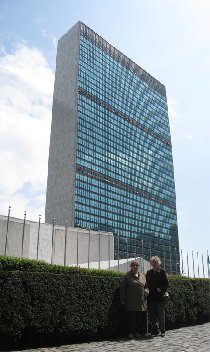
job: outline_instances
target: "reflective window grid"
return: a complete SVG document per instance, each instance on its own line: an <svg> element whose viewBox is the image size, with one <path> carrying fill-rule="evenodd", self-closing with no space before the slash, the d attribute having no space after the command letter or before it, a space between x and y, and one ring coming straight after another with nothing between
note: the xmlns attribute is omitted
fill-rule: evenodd
<svg viewBox="0 0 210 352"><path fill-rule="evenodd" d="M99 36L87 27L82 24L80 40L80 56L78 78L78 113L75 210L75 225L85 228L90 228L97 231L105 231L114 233L115 243L115 258L135 257L141 255L148 261L151 255L159 255L162 259L164 265L169 272L179 270L179 250L172 151L165 87Z"/></svg>

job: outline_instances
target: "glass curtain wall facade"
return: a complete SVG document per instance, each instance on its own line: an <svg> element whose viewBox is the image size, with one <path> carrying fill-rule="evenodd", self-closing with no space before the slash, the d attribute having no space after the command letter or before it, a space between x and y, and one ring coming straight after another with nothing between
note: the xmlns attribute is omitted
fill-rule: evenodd
<svg viewBox="0 0 210 352"><path fill-rule="evenodd" d="M179 250L174 176L171 141L165 87L146 72L112 46L86 26L81 23L79 45L79 52L77 118L76 170L75 179L75 214L74 225L99 231L113 232L115 237L115 254L117 258L118 246L120 251L120 258L131 257L142 255L148 260L151 255L159 255L168 271L179 272Z"/></svg>

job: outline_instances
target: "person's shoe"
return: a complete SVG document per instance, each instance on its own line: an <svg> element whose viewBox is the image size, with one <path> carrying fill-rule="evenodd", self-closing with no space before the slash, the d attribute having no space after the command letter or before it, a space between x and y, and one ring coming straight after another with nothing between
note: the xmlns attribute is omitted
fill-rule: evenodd
<svg viewBox="0 0 210 352"><path fill-rule="evenodd" d="M159 331L154 331L156 332L152 332L151 335L154 337L160 336L160 335Z"/></svg>
<svg viewBox="0 0 210 352"><path fill-rule="evenodd" d="M135 332L135 337L137 338L141 338L141 334L137 332L136 334Z"/></svg>
<svg viewBox="0 0 210 352"><path fill-rule="evenodd" d="M161 337L165 337L165 331L161 331Z"/></svg>
<svg viewBox="0 0 210 352"><path fill-rule="evenodd" d="M128 335L128 339L133 339L134 337L133 333L129 333Z"/></svg>

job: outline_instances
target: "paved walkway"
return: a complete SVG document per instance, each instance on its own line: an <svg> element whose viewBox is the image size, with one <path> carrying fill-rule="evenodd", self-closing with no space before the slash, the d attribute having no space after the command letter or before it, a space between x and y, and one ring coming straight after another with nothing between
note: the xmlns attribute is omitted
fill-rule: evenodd
<svg viewBox="0 0 210 352"><path fill-rule="evenodd" d="M22 351L23 352L129 352L133 351L138 352L170 352L174 351L179 352L190 352L194 351L199 352L210 352L210 322L205 324L190 327L186 327L174 330L167 331L164 338L159 337L130 340L122 339L121 340L96 342L77 344L70 345L51 348L41 348Z"/></svg>

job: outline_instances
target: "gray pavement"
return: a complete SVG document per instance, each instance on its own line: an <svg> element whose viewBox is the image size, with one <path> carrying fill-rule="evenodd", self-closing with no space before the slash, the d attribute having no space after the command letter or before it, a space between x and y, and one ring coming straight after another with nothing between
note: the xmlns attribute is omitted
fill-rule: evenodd
<svg viewBox="0 0 210 352"><path fill-rule="evenodd" d="M209 323L167 331L165 337L159 337L129 340L125 339L117 339L114 341L107 341L76 344L51 348L41 348L22 351L23 352L106 352L110 351L117 352L129 352L133 351L140 352L170 352L174 351L179 352L190 352L194 351L199 352L210 352L210 321Z"/></svg>

